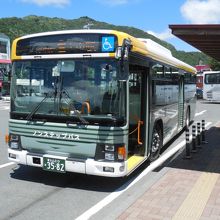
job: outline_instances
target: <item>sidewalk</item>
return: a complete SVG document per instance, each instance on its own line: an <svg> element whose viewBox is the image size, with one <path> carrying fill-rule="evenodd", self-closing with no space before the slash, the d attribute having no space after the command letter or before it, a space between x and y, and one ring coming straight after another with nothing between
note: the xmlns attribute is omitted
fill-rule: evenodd
<svg viewBox="0 0 220 220"><path fill-rule="evenodd" d="M168 171L151 187L140 197L125 211L118 217L118 220L130 219L131 220L137 219L150 220L220 220L220 126L212 127L206 132L206 138L208 144L201 145L203 149L198 149L198 152L193 154L191 159L183 159L184 155L181 155L169 165Z"/></svg>

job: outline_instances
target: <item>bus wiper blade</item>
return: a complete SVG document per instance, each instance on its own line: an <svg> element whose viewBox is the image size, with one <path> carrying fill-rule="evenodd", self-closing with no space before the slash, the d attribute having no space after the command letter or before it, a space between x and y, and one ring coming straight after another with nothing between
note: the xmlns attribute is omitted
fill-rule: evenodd
<svg viewBox="0 0 220 220"><path fill-rule="evenodd" d="M45 96L32 110L28 115L26 118L27 121L30 121L33 117L33 116L39 109L43 102L45 102L47 99L55 96L55 93L53 92L48 92Z"/></svg>

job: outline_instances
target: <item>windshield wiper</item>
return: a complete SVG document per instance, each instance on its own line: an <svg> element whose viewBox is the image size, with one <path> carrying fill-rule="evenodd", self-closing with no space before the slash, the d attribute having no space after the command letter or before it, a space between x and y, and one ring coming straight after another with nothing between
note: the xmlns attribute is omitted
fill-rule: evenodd
<svg viewBox="0 0 220 220"><path fill-rule="evenodd" d="M55 97L55 92L48 92L45 96L32 110L28 115L26 118L27 121L30 121L33 117L33 116L39 109L43 102L44 103L48 98Z"/></svg>
<svg viewBox="0 0 220 220"><path fill-rule="evenodd" d="M65 99L66 103L70 105L70 108L72 108L74 112L74 116L75 116L79 119L81 123L85 125L89 124L89 122L82 117L80 112L75 108L74 103L70 102L71 98L68 93L63 87L63 77L59 77L61 76L57 77L54 86L54 91L52 92L48 92L45 96L32 110L25 119L28 121L32 120L33 117L36 112L38 111L42 104L43 103L49 98L54 98L54 102L57 102L57 113L58 115L61 110L63 95L67 96L66 97Z"/></svg>
<svg viewBox="0 0 220 220"><path fill-rule="evenodd" d="M71 99L71 98L68 93L63 87L63 85L64 77L59 76L56 81L55 86L55 97L59 98L58 99L57 106L57 115L59 111L60 113L60 111L62 104L63 95L65 95L70 101ZM85 125L90 123L82 117L80 112L76 110L75 105L74 107L74 103L70 103L70 108L71 106L73 110L75 115L77 116L81 123L82 123ZM68 101L67 102L68 104Z"/></svg>

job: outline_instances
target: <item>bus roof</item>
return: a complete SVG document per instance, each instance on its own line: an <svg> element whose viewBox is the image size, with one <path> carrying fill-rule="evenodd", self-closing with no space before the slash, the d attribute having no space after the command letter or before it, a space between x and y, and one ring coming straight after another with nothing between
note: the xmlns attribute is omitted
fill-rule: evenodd
<svg viewBox="0 0 220 220"><path fill-rule="evenodd" d="M220 73L220 71L204 71L203 74L211 74Z"/></svg>
<svg viewBox="0 0 220 220"><path fill-rule="evenodd" d="M12 46L14 52L18 41L22 39L34 38L36 37L53 35L72 34L84 34L88 33L101 34L112 34L118 37L118 46L122 46L124 39L127 39L131 41L132 48L131 49L132 52L140 54L143 56L156 60L160 62L165 63L191 73L196 73L196 69L193 67L183 62L172 56L172 55L171 51L157 43L149 39L137 38L134 37L126 33L118 31L110 30L87 29L79 30L68 30L56 31L39 33L28 35L15 39ZM12 57L12 59L22 59L22 57L17 56L13 52ZM114 53L109 53L108 57L109 56L114 56Z"/></svg>

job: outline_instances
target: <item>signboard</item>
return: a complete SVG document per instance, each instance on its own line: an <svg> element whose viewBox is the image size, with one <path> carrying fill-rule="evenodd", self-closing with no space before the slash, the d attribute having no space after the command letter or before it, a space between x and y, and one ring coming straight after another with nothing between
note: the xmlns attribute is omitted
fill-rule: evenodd
<svg viewBox="0 0 220 220"><path fill-rule="evenodd" d="M17 56L28 55L39 55L58 54L91 53L105 53L114 52L117 46L117 40L116 36L109 34L92 34L64 34L56 35L42 36L24 39L19 40L17 43L17 49L16 54Z"/></svg>

